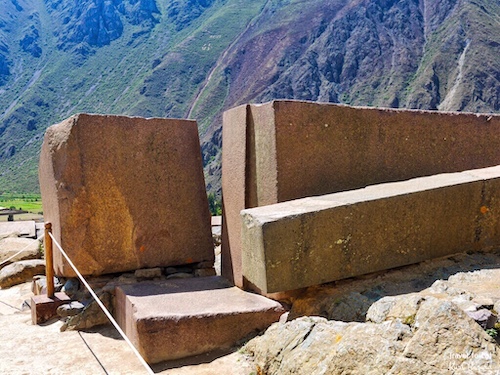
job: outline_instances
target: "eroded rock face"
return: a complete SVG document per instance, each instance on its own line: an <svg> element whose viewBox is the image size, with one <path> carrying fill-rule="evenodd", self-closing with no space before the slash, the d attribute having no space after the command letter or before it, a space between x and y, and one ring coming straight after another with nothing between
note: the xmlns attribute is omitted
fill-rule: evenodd
<svg viewBox="0 0 500 375"><path fill-rule="evenodd" d="M492 325L492 319L498 320L497 313L500 309L500 290L497 283L500 279L499 252L487 253L461 254L448 258L406 267L380 274L311 288L300 298L295 300L287 322L274 324L261 336L250 341L245 348L254 358L257 370L264 374L415 374L492 374L498 374L500 370L500 345L484 330ZM346 323L318 317L298 316L307 315L324 315L330 319L344 319ZM489 326L482 323L487 314ZM360 317L366 317L366 323L361 323Z"/></svg>
<svg viewBox="0 0 500 375"><path fill-rule="evenodd" d="M465 311L475 311L484 306L491 310L491 305L500 305L500 290L497 284L500 277L500 251L488 253L459 254L446 258L428 261L413 265L352 279L342 280L337 282L309 288L293 301L293 305L291 310L289 320L304 316L321 316L330 320L353 321L364 322L368 309L377 301L392 304L390 296L405 295L405 305L412 305L424 297L418 293L426 291L424 295L439 295L452 301ZM500 308L495 310L500 312Z"/></svg>
<svg viewBox="0 0 500 375"><path fill-rule="evenodd" d="M397 303L388 310L386 301L378 304L373 310L377 310L377 323L347 323L327 320L323 318L304 317L285 323L277 323L270 327L264 335L250 341L244 348L254 356L256 365L266 374L294 374L298 373L319 374L466 374L474 373L491 374L500 370L500 348L495 342L474 320L470 318L454 303L434 297L430 297L419 300L411 300L407 309L403 308L398 312L394 307ZM405 296L399 296L400 301L405 300Z"/></svg>
<svg viewBox="0 0 500 375"><path fill-rule="evenodd" d="M80 330L89 329L93 327L108 324L109 320L101 308L94 299L90 301L87 301L87 304L80 304L79 309L69 316L65 323L61 328L62 331L67 330ZM99 295L100 300L109 311L113 311L112 296L110 293L104 292ZM64 313L60 314L58 309L58 314L62 317Z"/></svg>
<svg viewBox="0 0 500 375"><path fill-rule="evenodd" d="M80 43L86 43L93 47L101 47L122 36L124 30L127 25L122 20L123 15L128 22L134 25L141 25L147 30L151 29L158 21L157 17L159 13L155 0L119 0L115 1L93 0L87 0L76 3L73 7L56 0L50 0L46 2L49 4L48 10L56 16L64 20L61 29L55 33L59 38L58 48L66 50Z"/></svg>

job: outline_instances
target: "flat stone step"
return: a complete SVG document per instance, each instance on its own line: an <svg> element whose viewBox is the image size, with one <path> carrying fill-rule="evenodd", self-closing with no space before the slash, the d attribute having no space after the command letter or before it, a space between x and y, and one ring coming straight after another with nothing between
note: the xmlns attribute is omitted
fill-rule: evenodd
<svg viewBox="0 0 500 375"><path fill-rule="evenodd" d="M148 363L154 363L183 358L216 350L230 348L241 340L254 335L278 320L284 310L279 303L259 295L249 293L230 285L228 281L218 276L162 281L151 281L117 287L115 310L118 323Z"/></svg>

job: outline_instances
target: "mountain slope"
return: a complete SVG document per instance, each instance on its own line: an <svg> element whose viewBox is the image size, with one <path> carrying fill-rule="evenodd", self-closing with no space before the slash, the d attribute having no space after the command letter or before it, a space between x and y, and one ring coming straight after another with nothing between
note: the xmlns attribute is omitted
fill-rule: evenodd
<svg viewBox="0 0 500 375"><path fill-rule="evenodd" d="M290 1L278 9L269 8L261 18L260 23L243 35L228 54L208 91L213 91L213 101L209 96L200 107L200 118L206 118L213 103L220 103L221 93L225 92L223 110L248 101L260 102L278 98L339 102L354 105L490 112L499 111L500 69L499 47L500 37L500 6L487 1L446 0L438 2L428 1L381 1L329 1L327 6L323 1L307 1L307 7L300 1ZM213 160L209 167L218 178L219 150L212 145L220 142L220 116L216 116L204 138L205 161ZM275 14L288 15L275 22ZM218 180L207 177L208 182L216 184Z"/></svg>
<svg viewBox="0 0 500 375"><path fill-rule="evenodd" d="M500 4L484 0L353 0L349 1L291 0L170 0L162 2L153 0L82 0L78 1L46 0L0 0L0 191L37 191L37 161L41 138L46 127L78 112L90 112L169 117L191 117L199 120L208 189L217 192L220 187L221 112L229 108L247 102L257 102L280 98L338 102L361 105L489 112L500 111Z"/></svg>

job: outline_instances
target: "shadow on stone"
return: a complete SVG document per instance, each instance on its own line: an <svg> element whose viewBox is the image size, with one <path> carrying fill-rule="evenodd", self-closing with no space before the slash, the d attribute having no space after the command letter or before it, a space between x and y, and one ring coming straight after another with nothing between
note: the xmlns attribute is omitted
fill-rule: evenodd
<svg viewBox="0 0 500 375"><path fill-rule="evenodd" d="M301 296L294 301L288 320L292 320L301 316L312 315L325 317L330 320L351 321L364 322L368 308L375 302L384 297L419 292L430 287L438 280L446 280L457 273L491 269L500 269L500 249L489 253L463 253L444 258L431 260L416 264L370 274L312 287L306 289Z"/></svg>

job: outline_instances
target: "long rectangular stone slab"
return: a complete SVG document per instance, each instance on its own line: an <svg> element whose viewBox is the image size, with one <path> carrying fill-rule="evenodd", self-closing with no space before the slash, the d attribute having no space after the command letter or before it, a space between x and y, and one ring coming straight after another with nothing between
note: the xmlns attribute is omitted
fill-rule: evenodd
<svg viewBox="0 0 500 375"><path fill-rule="evenodd" d="M409 179L417 177L500 165L500 115L353 107L343 105L293 101L275 101L270 103L245 105L224 112L223 127L222 181L224 215L222 246L222 274L239 285L243 285L241 266L241 227L239 215L241 210L311 196L356 189L375 184Z"/></svg>
<svg viewBox="0 0 500 375"><path fill-rule="evenodd" d="M121 272L143 268L162 267L214 260L209 210L205 188L197 125L195 121L185 120L80 114L48 128L46 132L40 158L39 172L45 222L53 223L53 234L83 275L94 275ZM75 275L56 247L54 253L54 266L56 275L69 277Z"/></svg>
<svg viewBox="0 0 500 375"><path fill-rule="evenodd" d="M500 244L500 166L490 168L418 178L400 182L375 185L360 189L280 203L242 211L243 275L248 283L264 293L271 293L292 290L392 268L465 251L494 248Z"/></svg>
<svg viewBox="0 0 500 375"><path fill-rule="evenodd" d="M117 287L115 307L118 322L127 335L148 363L155 363L187 357L212 351L228 349L247 336L256 334L278 320L284 310L280 304L261 296L246 292L229 284L227 280L219 277L204 277L156 282L147 282Z"/></svg>

